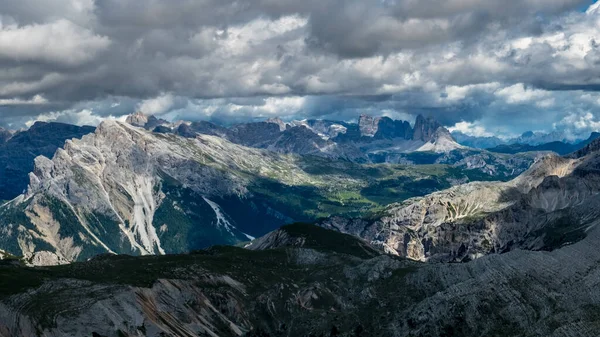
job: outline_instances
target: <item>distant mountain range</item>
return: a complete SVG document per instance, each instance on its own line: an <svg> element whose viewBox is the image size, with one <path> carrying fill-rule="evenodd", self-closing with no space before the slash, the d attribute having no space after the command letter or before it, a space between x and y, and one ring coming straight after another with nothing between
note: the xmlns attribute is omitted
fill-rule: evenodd
<svg viewBox="0 0 600 337"><path fill-rule="evenodd" d="M413 165L428 164L445 164L479 171L484 174L502 179L508 179L517 175L527 169L538 155L531 153L515 156L508 156L479 149L471 148L457 143L448 130L434 119L418 115L413 127L408 121L394 120L387 117L360 116L358 123L353 123L328 120L308 120L285 122L278 118L272 118L262 122L239 124L228 128L204 121L194 122L179 121L174 123L137 113L126 118L128 123L158 133L169 133L189 138L194 138L201 134L217 136L239 145L269 150L276 153L307 155L351 161L357 163L380 163Z"/></svg>
<svg viewBox="0 0 600 337"><path fill-rule="evenodd" d="M562 155L571 153L583 148L596 139L600 137L600 133L594 131L587 140L575 143L569 143L558 141L537 145L522 144L518 143L501 145L487 149L491 152L513 154L526 152L545 151L550 151Z"/></svg>
<svg viewBox="0 0 600 337"><path fill-rule="evenodd" d="M560 133L546 134L529 132L506 143L495 137L471 137L458 132L449 133L442 125L433 119L418 116L413 128L409 122L393 120L387 117L360 116L358 123L327 120L307 120L287 122L274 118L261 122L239 124L228 128L204 121L192 122L180 121L173 123L140 113L128 116L127 123L158 133L169 133L192 139L200 134L217 136L236 144L287 154L309 155L346 160L357 163L444 164L477 170L500 179L508 179L524 171L537 158L535 152L548 151L565 154L578 150L597 137L598 133L593 133L589 139L576 143L556 141L538 145L541 141L561 137ZM28 174L34 167L33 159L40 155L49 157L69 139L78 138L93 132L96 128L89 126L78 126L52 122L37 122L28 130L13 131L0 128L0 200L10 200L23 192L29 183ZM517 158L506 154L520 154Z"/></svg>
<svg viewBox="0 0 600 337"><path fill-rule="evenodd" d="M482 137L470 136L463 133L459 131L453 131L451 134L456 141L460 144L470 147L474 148L483 149L492 148L501 145L505 144L507 142L497 137Z"/></svg>
<svg viewBox="0 0 600 337"><path fill-rule="evenodd" d="M539 146L549 148L556 148L562 151L568 151L568 146L572 146L586 141L584 140L569 140L567 136L562 132L556 131L549 133L527 131L518 137L504 140L494 136L483 137L471 136L465 134L459 131L453 131L451 134L458 143L462 145L474 148L487 149L497 148L501 149L505 146L513 146L516 151L520 146L524 149L530 149L526 146L531 146L532 151L538 151L532 147ZM558 142L564 144L563 148ZM527 151L518 151L522 153ZM547 144L555 144L553 145L545 145ZM593 137L594 133L590 136Z"/></svg>
<svg viewBox="0 0 600 337"><path fill-rule="evenodd" d="M206 121L194 122L178 122L174 123L137 113L126 118L128 123L151 131L163 133L172 133L185 137L193 137L197 134L205 134L218 136L240 145L268 149L276 152L320 155L324 156L344 157L359 161L368 161L368 154L358 150L362 145L377 143L377 150L393 147L402 152L437 152L442 153L462 148L452 137L443 126L433 119L419 115L413 128L408 121L393 120L387 117L376 117L361 115L358 123L352 123L324 120L305 120L286 123L278 118L272 118L262 122L240 124L227 128ZM437 132L439 128L446 131ZM438 142L443 145L437 146Z"/></svg>

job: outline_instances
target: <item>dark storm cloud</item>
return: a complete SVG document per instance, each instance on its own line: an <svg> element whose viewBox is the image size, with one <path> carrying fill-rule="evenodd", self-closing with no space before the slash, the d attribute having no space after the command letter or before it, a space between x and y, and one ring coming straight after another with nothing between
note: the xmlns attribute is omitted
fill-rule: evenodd
<svg viewBox="0 0 600 337"><path fill-rule="evenodd" d="M463 121L504 122L503 114L519 119L519 113L545 112L546 128L562 120L563 115L585 113L584 109L597 109L595 98L583 98L585 91L596 92L600 83L600 47L593 36L599 36L598 11L592 9L587 13L571 11L590 1L576 0L522 0L500 1L474 0L307 0L303 1L281 0L234 1L226 0L48 0L41 4L39 0L8 0L0 3L0 113L5 124L52 118L79 123L94 123L111 116L118 117L137 109L174 118L203 118L235 121L281 115L289 119L325 117L351 119L364 112L409 117L421 113L433 116L448 125Z"/></svg>

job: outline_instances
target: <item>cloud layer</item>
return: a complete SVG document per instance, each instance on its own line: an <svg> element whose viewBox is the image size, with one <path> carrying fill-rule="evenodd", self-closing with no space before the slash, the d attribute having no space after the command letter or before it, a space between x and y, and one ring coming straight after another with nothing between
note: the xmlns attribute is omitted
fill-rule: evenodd
<svg viewBox="0 0 600 337"><path fill-rule="evenodd" d="M600 6L583 0L516 0L512 1L460 0L437 1L431 0L267 0L245 1L221 0L147 0L142 3L138 0L48 0L48 6L39 6L35 0L7 0L0 7L0 123L17 127L38 118L94 123L110 116L116 118L137 109L171 118L210 119L228 123L263 117L355 119L361 112L408 118L419 113L434 116L448 126L478 126L473 132L513 134L528 130L568 129L574 134L590 130L564 121L578 117L594 127L600 102Z"/></svg>

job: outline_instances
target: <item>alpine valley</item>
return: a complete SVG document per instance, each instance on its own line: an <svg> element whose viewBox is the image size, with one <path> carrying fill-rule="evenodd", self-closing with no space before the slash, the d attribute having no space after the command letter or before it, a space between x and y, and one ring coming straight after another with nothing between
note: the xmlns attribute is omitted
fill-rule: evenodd
<svg viewBox="0 0 600 337"><path fill-rule="evenodd" d="M361 116L359 124L318 121L305 121L286 124L279 120L237 125L227 128L204 122L180 122L173 124L137 113L128 117L127 122L105 121L95 129L55 124L39 124L8 139L5 147L14 148L12 142L31 134L53 133L59 139L72 137L76 131L81 138L66 140L51 158L40 156L34 159L19 172L25 171L31 166L28 182L22 181L23 193L0 207L0 248L6 253L22 257L32 265L50 265L86 260L96 255L108 253L139 255L181 253L221 244L234 245L263 235L283 225L295 222L310 222L331 216L364 216L383 209L386 205L472 181L485 180L507 180L526 170L541 154L536 152L521 154L497 154L483 150L470 149L455 142L446 129L431 119L418 118L413 129L408 122ZM20 185L17 177L12 184Z"/></svg>
<svg viewBox="0 0 600 337"><path fill-rule="evenodd" d="M599 256L596 248L600 242L600 141L594 133L588 140L569 144L569 154L544 145L520 144L526 151L487 150L459 144L448 130L433 119L418 116L414 123L361 115L357 123L321 120L285 121L274 119L225 127L207 122L170 122L136 112L123 121L105 121L95 128L53 123L37 123L27 130L6 132L0 150L0 181L6 201L0 208L0 336L494 336L595 336L600 326ZM14 144L29 149L25 155Z"/></svg>

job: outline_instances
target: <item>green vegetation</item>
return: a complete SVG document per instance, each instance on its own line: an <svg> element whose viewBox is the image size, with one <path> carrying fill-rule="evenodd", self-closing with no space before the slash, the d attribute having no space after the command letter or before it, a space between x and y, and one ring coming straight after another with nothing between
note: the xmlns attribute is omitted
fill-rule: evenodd
<svg viewBox="0 0 600 337"><path fill-rule="evenodd" d="M277 205L277 209L297 221L308 221L333 215L341 215L349 217L360 217L392 203L400 202L413 197L422 196L448 188L458 182L494 180L496 178L475 170L466 170L446 165L403 165L359 164L341 161L337 162L326 161L322 158L308 157L303 159L301 166L306 173L314 176L328 179L329 184L324 186L314 185L288 186L274 179L255 179L250 188L253 194Z"/></svg>

